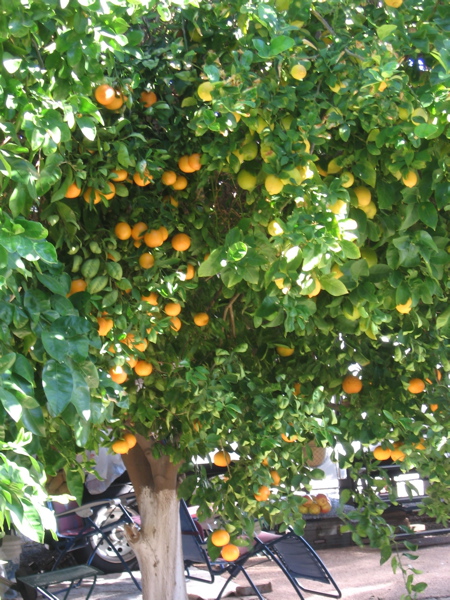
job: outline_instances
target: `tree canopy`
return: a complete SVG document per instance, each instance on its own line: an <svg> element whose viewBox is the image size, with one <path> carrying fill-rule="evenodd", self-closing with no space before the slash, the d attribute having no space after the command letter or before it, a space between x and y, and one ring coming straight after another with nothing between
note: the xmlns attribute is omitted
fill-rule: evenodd
<svg viewBox="0 0 450 600"><path fill-rule="evenodd" d="M375 445L394 451L402 471L414 468L430 480L426 511L443 523L448 515L450 407L448 389L450 318L449 291L449 145L450 19L446 2L301 0L202 2L193 0L128 2L124 0L12 1L0 8L1 214L0 253L0 387L2 435L8 453L23 429L33 435L27 451L41 462L17 453L18 464L32 460L36 478L65 468L70 492L80 497L84 472L74 457L87 448L113 444L128 432L150 441L154 457L166 455L188 473L178 491L200 505L200 516L211 510L226 515L233 541L253 529L254 515L281 527L290 522L301 532L300 495L321 472L307 466L307 443L342 448L337 460L357 479L364 468L370 485L364 494L345 492L361 508L351 526L355 541L367 537L387 553L391 530L380 517L379 490L388 483L370 475L379 463L370 451ZM192 467L191 458L234 448L239 456L226 477L205 478L204 469ZM1 485L2 509L18 515L34 503ZM273 486L268 500L257 500L260 486ZM274 487L271 470L280 474L280 487Z"/></svg>

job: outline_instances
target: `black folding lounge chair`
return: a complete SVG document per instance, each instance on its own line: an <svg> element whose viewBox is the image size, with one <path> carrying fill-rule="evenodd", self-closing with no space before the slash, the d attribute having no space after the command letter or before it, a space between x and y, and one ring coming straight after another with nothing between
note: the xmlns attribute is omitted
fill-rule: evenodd
<svg viewBox="0 0 450 600"><path fill-rule="evenodd" d="M258 552L263 552L280 567L294 588L300 598L304 600L303 592L312 593L323 596L337 599L342 597L341 592L334 580L320 558L304 538L297 535L290 529L288 532L282 535L277 535L264 532L256 537L257 543L254 549ZM304 579L317 582L328 586L314 589L305 586L299 581Z"/></svg>
<svg viewBox="0 0 450 600"><path fill-rule="evenodd" d="M264 600L256 586L244 568L244 564L251 554L253 556L253 550L242 555L237 561L233 562L220 561L212 563L204 547L205 542L188 510L186 503L182 499L180 502L180 517L184 563L187 578L207 583L213 583L216 576L228 573L228 577L225 582L216 600L220 600L225 589L232 579L242 572L260 600ZM188 571L193 565L206 566L209 575L209 579L194 576Z"/></svg>

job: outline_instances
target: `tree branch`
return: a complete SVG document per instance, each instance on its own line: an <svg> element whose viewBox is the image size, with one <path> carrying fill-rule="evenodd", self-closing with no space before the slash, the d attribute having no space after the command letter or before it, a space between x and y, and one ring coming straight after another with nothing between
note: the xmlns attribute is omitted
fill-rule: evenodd
<svg viewBox="0 0 450 600"><path fill-rule="evenodd" d="M311 12L322 24L328 31L328 32L334 36L338 36L334 30L331 26L317 11L313 9ZM345 47L344 51L347 55L351 56L362 62L364 61L364 58L352 52L346 48Z"/></svg>

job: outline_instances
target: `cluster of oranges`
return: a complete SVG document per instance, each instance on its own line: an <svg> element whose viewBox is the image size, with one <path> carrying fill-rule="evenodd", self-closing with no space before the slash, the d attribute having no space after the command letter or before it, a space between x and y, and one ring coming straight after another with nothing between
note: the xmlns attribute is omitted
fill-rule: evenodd
<svg viewBox="0 0 450 600"><path fill-rule="evenodd" d="M135 435L131 433L126 433L122 439L117 440L113 443L111 447L114 452L120 454L127 454L129 450L136 446L137 440Z"/></svg>
<svg viewBox="0 0 450 600"><path fill-rule="evenodd" d="M228 532L224 529L218 529L213 531L210 538L213 545L221 548L221 557L225 560L229 562L233 562L239 558L240 554L239 548L234 544L230 543L230 536Z"/></svg>

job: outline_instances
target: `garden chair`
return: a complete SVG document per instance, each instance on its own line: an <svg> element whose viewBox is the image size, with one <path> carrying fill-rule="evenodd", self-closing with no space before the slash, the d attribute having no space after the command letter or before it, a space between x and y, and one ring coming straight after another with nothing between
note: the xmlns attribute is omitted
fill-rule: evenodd
<svg viewBox="0 0 450 600"><path fill-rule="evenodd" d="M119 548L113 538L118 528L127 524L133 524L134 520L120 499L101 500L79 506L75 501L65 504L53 503L52 507L55 513L57 528L58 542L56 546L59 553L51 571L56 570L69 554L77 550L84 550L87 559L86 564L90 566L96 555L97 550L101 544L106 544L116 555L123 566L124 570L128 571L136 587L140 590L140 586L127 563L123 558ZM102 518L97 520L96 516L102 508Z"/></svg>

